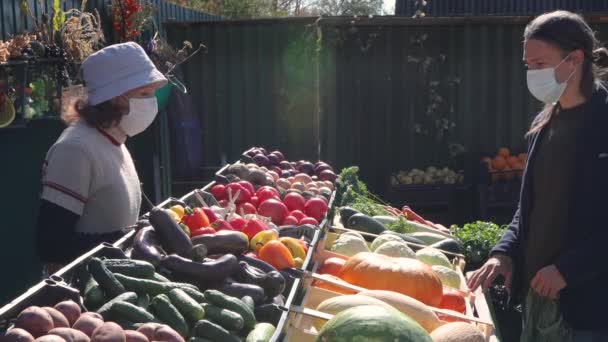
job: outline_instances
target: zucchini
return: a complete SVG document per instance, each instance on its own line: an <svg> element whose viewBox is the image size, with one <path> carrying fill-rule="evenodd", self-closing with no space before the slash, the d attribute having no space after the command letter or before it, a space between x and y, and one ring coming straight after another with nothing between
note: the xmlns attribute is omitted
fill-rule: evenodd
<svg viewBox="0 0 608 342"><path fill-rule="evenodd" d="M202 303L206 301L204 296L200 291L189 288L181 288L184 292L198 303Z"/></svg>
<svg viewBox="0 0 608 342"><path fill-rule="evenodd" d="M430 245L441 241L445 239L444 235L434 233L424 232L417 232L415 233L405 234L411 237L413 237L422 241L426 244L424 245Z"/></svg>
<svg viewBox="0 0 608 342"><path fill-rule="evenodd" d="M94 277L89 277L89 278L85 285L82 293L84 294L84 303L88 310L95 310L101 307L105 302L105 297L103 291L100 286L93 278Z"/></svg>
<svg viewBox="0 0 608 342"><path fill-rule="evenodd" d="M449 234L425 225L421 224L417 222L408 220L408 226L409 226L417 232L420 233L430 233L439 235L443 236L443 239L449 238L453 239L454 237L453 236Z"/></svg>
<svg viewBox="0 0 608 342"><path fill-rule="evenodd" d="M108 297L115 297L123 293L127 292L126 288L116 278L113 273L108 270L108 269L99 258L93 257L89 262L88 267L89 271L95 280L100 286L104 292Z"/></svg>
<svg viewBox="0 0 608 342"><path fill-rule="evenodd" d="M188 331L188 325L185 319L175 306L172 304L167 296L163 294L161 294L155 297L154 297L151 303L151 306L158 319L162 322L168 325L185 338L187 338L189 334Z"/></svg>
<svg viewBox="0 0 608 342"><path fill-rule="evenodd" d="M233 311L224 308L220 308L212 304L202 304L206 314L206 319L220 325L226 329L230 331L239 331L243 329L244 325L244 321L241 315Z"/></svg>
<svg viewBox="0 0 608 342"><path fill-rule="evenodd" d="M388 229L383 224L375 219L369 216L359 213L351 216L347 222L347 228L355 230L372 234L380 234Z"/></svg>
<svg viewBox="0 0 608 342"><path fill-rule="evenodd" d="M430 246L431 247L435 248L441 251L445 251L458 254L462 253L459 242L453 238L448 238L435 243ZM446 255L450 259L454 258L447 255Z"/></svg>
<svg viewBox="0 0 608 342"><path fill-rule="evenodd" d="M194 323L205 318L206 312L204 308L196 300L189 296L186 292L181 289L174 289L169 292L168 296L171 302L186 319L188 322Z"/></svg>
<svg viewBox="0 0 608 342"><path fill-rule="evenodd" d="M241 302L242 300L253 312L255 308L255 303L252 297L249 296L245 296L241 298Z"/></svg>
<svg viewBox="0 0 608 342"><path fill-rule="evenodd" d="M268 323L258 323L252 331L248 335L245 341L248 342L266 342L270 341L276 329L272 324Z"/></svg>
<svg viewBox="0 0 608 342"><path fill-rule="evenodd" d="M160 282L148 279L142 279L138 278L130 277L117 273L115 276L129 291L140 292L144 292L152 296L156 296L160 294L166 294L170 291L175 288L189 288L193 290L199 289L193 285L183 283L179 283L169 282L168 283Z"/></svg>
<svg viewBox="0 0 608 342"><path fill-rule="evenodd" d="M244 320L244 325L246 329L253 329L257 323L255 316L253 312L248 305L239 299L234 297L228 296L219 291L215 290L208 290L203 293L205 297L210 303L222 308L224 308L235 312L239 314Z"/></svg>
<svg viewBox="0 0 608 342"><path fill-rule="evenodd" d="M130 259L106 259L102 261L106 267L113 273L118 273L129 276L139 278L149 278L153 276L155 272L155 267L150 263L145 261Z"/></svg>
<svg viewBox="0 0 608 342"><path fill-rule="evenodd" d="M110 310L111 316L115 319L129 321L127 322L139 323L156 322L156 318L151 314L145 310L133 304L126 302L122 301L118 301L112 305Z"/></svg>
<svg viewBox="0 0 608 342"><path fill-rule="evenodd" d="M105 319L108 319L110 316L110 311L114 303L121 301L131 303L133 304L137 302L138 298L137 294L134 292L127 292L114 298L106 303L100 308L96 311Z"/></svg>
<svg viewBox="0 0 608 342"><path fill-rule="evenodd" d="M150 305L150 296L146 293L138 293L138 298L136 304L136 305L145 310L149 310L148 309Z"/></svg>
<svg viewBox="0 0 608 342"><path fill-rule="evenodd" d="M351 217L356 214L360 214L360 211L350 207L343 207L339 209L340 217L340 221L344 227L347 227L347 223L350 218Z"/></svg>
<svg viewBox="0 0 608 342"><path fill-rule="evenodd" d="M198 337L206 338L213 341L232 342L241 342L240 338L232 334L228 331L219 325L214 323L207 320L200 320L194 327L194 334Z"/></svg>
<svg viewBox="0 0 608 342"><path fill-rule="evenodd" d="M396 222L400 219L399 218L394 216L373 216L373 218L380 222L384 225Z"/></svg>

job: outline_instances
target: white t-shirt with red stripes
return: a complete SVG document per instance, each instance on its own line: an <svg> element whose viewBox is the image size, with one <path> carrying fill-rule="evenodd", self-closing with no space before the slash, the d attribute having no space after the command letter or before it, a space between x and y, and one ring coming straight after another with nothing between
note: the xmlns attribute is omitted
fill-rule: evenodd
<svg viewBox="0 0 608 342"><path fill-rule="evenodd" d="M138 218L141 204L141 192L139 179L131 156L124 143L126 136L115 129L107 131L92 127L82 120L66 128L48 152L43 170L43 185L42 198L80 215L75 232L84 233L110 233L135 224Z"/></svg>

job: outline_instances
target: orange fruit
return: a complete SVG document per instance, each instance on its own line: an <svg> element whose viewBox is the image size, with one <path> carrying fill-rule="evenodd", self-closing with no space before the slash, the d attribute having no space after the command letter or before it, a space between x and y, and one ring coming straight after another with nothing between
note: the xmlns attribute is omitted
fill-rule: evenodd
<svg viewBox="0 0 608 342"><path fill-rule="evenodd" d="M510 151L509 149L505 147L501 147L498 151L498 155L504 157L504 158L508 158L510 155Z"/></svg>
<svg viewBox="0 0 608 342"><path fill-rule="evenodd" d="M492 161L492 167L497 170L504 170L507 166L507 162L505 158L501 156L496 156Z"/></svg>
<svg viewBox="0 0 608 342"><path fill-rule="evenodd" d="M510 168L515 169L517 169L517 165L521 164L521 162L519 158L514 156L511 156L507 158L507 164Z"/></svg>
<svg viewBox="0 0 608 342"><path fill-rule="evenodd" d="M518 156L518 158L521 162L526 163L527 159L527 153L520 153Z"/></svg>

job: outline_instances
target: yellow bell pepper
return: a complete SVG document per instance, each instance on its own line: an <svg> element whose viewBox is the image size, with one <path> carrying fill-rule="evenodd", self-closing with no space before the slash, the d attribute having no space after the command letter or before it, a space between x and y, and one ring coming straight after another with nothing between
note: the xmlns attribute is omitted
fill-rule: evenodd
<svg viewBox="0 0 608 342"><path fill-rule="evenodd" d="M174 211L170 209L167 209L165 210L169 215L175 222L180 223L181 221L181 219L178 214Z"/></svg>
<svg viewBox="0 0 608 342"><path fill-rule="evenodd" d="M282 237L278 240L289 249L291 253L294 258L299 258L303 261L306 257L306 252L302 246L298 239L293 238L289 237Z"/></svg>
<svg viewBox="0 0 608 342"><path fill-rule="evenodd" d="M254 252L258 252L261 248L269 242L278 239L278 234L276 230L269 229L271 230L266 230L259 232L251 239L250 244L250 249L254 251Z"/></svg>
<svg viewBox="0 0 608 342"><path fill-rule="evenodd" d="M295 266L298 268L302 268L303 264L304 261L300 258L294 258Z"/></svg>
<svg viewBox="0 0 608 342"><path fill-rule="evenodd" d="M181 220L185 214L185 209L183 206L179 205L175 205L170 208L170 209L178 215L180 219Z"/></svg>

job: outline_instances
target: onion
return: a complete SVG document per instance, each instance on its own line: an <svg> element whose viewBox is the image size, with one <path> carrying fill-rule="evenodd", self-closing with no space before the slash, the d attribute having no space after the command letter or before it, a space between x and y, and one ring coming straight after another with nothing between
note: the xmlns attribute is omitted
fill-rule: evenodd
<svg viewBox="0 0 608 342"><path fill-rule="evenodd" d="M268 171L266 174L271 176L275 182L279 179L279 175L274 171Z"/></svg>
<svg viewBox="0 0 608 342"><path fill-rule="evenodd" d="M305 184L301 182L294 182L291 187L291 188L296 189L302 191L306 191Z"/></svg>
<svg viewBox="0 0 608 342"><path fill-rule="evenodd" d="M312 178L308 175L304 173L300 173L295 176L295 181L305 183L303 184L308 184L312 182Z"/></svg>
<svg viewBox="0 0 608 342"><path fill-rule="evenodd" d="M291 188L291 184L289 180L282 178L281 178L276 181L276 185L283 188L283 189L287 189Z"/></svg>

